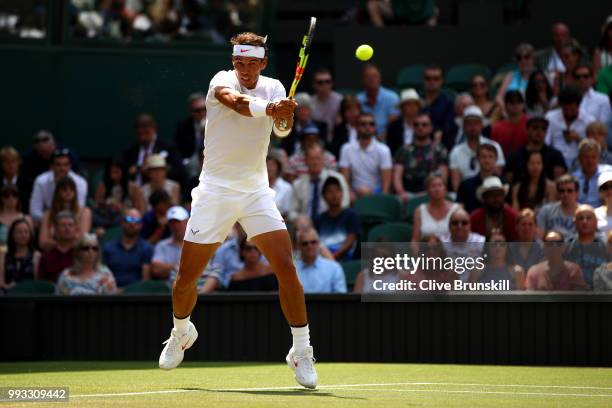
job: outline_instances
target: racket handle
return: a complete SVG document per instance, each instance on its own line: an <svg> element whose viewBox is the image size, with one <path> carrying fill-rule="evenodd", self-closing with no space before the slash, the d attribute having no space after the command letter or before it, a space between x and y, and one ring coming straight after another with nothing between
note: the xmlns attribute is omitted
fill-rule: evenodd
<svg viewBox="0 0 612 408"><path fill-rule="evenodd" d="M283 118L280 122L279 130L283 131L287 130L287 121L284 119Z"/></svg>

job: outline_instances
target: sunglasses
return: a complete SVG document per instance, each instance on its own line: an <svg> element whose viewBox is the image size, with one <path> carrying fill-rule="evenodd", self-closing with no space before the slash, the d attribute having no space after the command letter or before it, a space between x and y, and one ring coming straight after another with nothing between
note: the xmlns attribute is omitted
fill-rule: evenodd
<svg viewBox="0 0 612 408"><path fill-rule="evenodd" d="M547 126L543 125L530 125L529 127L535 130L547 131Z"/></svg>
<svg viewBox="0 0 612 408"><path fill-rule="evenodd" d="M35 143L45 143L50 141L52 139L49 137L41 137L43 138L39 138L35 140Z"/></svg>
<svg viewBox="0 0 612 408"><path fill-rule="evenodd" d="M99 248L98 246L82 246L81 248L80 246L80 251L84 251L83 252L91 250L95 252L96 252L100 249Z"/></svg>
<svg viewBox="0 0 612 408"><path fill-rule="evenodd" d="M330 79L326 79L322 80L316 80L315 83L319 85L330 84L332 83L332 80Z"/></svg>
<svg viewBox="0 0 612 408"><path fill-rule="evenodd" d="M371 121L367 122L359 122L358 125L361 126L369 126L373 127L375 126L375 122Z"/></svg>
<svg viewBox="0 0 612 408"><path fill-rule="evenodd" d="M521 60L527 60L532 58L533 57L529 54L523 54L521 55L516 55L516 59L520 61Z"/></svg>
<svg viewBox="0 0 612 408"><path fill-rule="evenodd" d="M70 152L68 148L59 148L61 149L57 149L53 152L53 156L57 157L58 156L68 156Z"/></svg>
<svg viewBox="0 0 612 408"><path fill-rule="evenodd" d="M588 79L592 77L588 74L584 74L582 75L574 75L574 78L578 80L584 79Z"/></svg>
<svg viewBox="0 0 612 408"><path fill-rule="evenodd" d="M128 216L124 216L123 218L124 222L128 223L132 223L134 224L142 222L142 218L140 217Z"/></svg>
<svg viewBox="0 0 612 408"><path fill-rule="evenodd" d="M563 194L565 193L570 194L576 192L576 190L574 189L566 189L560 188L562 189L557 189L558 194Z"/></svg>
<svg viewBox="0 0 612 408"><path fill-rule="evenodd" d="M484 87L486 86L486 82L482 81L472 82L472 87Z"/></svg>
<svg viewBox="0 0 612 408"><path fill-rule="evenodd" d="M440 76L424 76L425 81L439 81L443 78Z"/></svg>
<svg viewBox="0 0 612 408"><path fill-rule="evenodd" d="M429 127L430 125L430 123L428 122L415 122L414 125L415 128L420 127Z"/></svg>
<svg viewBox="0 0 612 408"><path fill-rule="evenodd" d="M601 191L607 191L612 189L612 184L607 183L603 185L598 189Z"/></svg>
<svg viewBox="0 0 612 408"><path fill-rule="evenodd" d="M451 226L466 226L470 224L470 221L464 220L454 220L450 222Z"/></svg>
<svg viewBox="0 0 612 408"><path fill-rule="evenodd" d="M301 246L306 247L306 246L315 245L319 243L319 241L317 240L312 240L308 241L303 241L301 242Z"/></svg>

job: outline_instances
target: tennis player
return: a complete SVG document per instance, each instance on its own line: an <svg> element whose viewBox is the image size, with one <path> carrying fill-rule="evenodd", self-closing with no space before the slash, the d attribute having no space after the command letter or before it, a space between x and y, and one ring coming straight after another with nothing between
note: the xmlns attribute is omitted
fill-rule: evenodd
<svg viewBox="0 0 612 408"><path fill-rule="evenodd" d="M173 286L173 314L174 326L159 359L160 368L168 370L177 367L183 359L184 351L192 346L198 335L190 316L197 300L197 280L216 250L228 235L236 221L240 223L251 242L259 248L268 261L278 280L281 309L291 328L293 344L286 358L287 363L294 372L297 383L308 388L316 388L317 378L309 333L304 295L292 258L291 242L284 221L275 204L273 190L269 188L266 164L266 159L271 131L280 137L288 135L293 124L293 112L298 103L286 98L285 87L277 80L259 74L268 64L266 39L253 33L242 33L233 37L232 70L220 71L211 80L206 98L207 116L204 149L205 158L199 185L192 192L192 209L184 240L178 274ZM281 120L287 121L286 128L281 130Z"/></svg>

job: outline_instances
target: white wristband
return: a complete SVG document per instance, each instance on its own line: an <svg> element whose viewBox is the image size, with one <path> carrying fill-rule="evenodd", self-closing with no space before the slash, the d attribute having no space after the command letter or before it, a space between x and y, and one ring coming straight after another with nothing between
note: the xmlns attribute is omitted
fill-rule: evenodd
<svg viewBox="0 0 612 408"><path fill-rule="evenodd" d="M258 98L254 98L250 100L249 104L249 108L250 112L253 117L265 117L266 115L266 109L269 103L269 101L262 99Z"/></svg>

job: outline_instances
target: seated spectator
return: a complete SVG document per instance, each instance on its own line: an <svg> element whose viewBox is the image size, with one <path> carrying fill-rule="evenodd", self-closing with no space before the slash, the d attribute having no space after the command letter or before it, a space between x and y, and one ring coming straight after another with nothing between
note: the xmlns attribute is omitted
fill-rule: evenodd
<svg viewBox="0 0 612 408"><path fill-rule="evenodd" d="M489 144L480 144L477 149L476 156L479 167L479 172L474 176L463 180L459 186L457 193L456 201L462 204L464 209L469 213L480 207L481 203L476 198L476 192L478 188L487 177L495 176L497 167L496 166L498 150L493 145Z"/></svg>
<svg viewBox="0 0 612 408"><path fill-rule="evenodd" d="M143 215L143 227L141 232L141 236L153 245L157 244L160 240L170 237L170 231L167 224L166 214L172 205L171 199L168 193L164 190L153 191L149 199L149 203L152 208Z"/></svg>
<svg viewBox="0 0 612 408"><path fill-rule="evenodd" d="M463 130L467 140L455 146L450 153L449 163L451 179L451 184L453 191L457 191L461 181L474 176L479 173L479 165L476 159L476 152L479 145L487 143L493 145L498 152L496 166L497 164L496 174L500 174L505 162L503 151L497 142L482 136L483 122L483 116L479 107L471 106L465 109L463 116Z"/></svg>
<svg viewBox="0 0 612 408"><path fill-rule="evenodd" d="M329 151L338 159L340 156L340 151L343 145L348 142L357 142L357 129L359 117L361 113L361 106L358 100L354 96L349 95L345 96L340 105L340 113L341 122L335 126L332 141L329 147Z"/></svg>
<svg viewBox="0 0 612 408"><path fill-rule="evenodd" d="M414 138L414 125L422 105L420 98L416 90L411 88L402 90L399 107L401 114L399 118L389 124L386 134L386 142L393 156L403 146L412 145ZM431 132L433 133L433 128Z"/></svg>
<svg viewBox="0 0 612 408"><path fill-rule="evenodd" d="M489 97L489 85L486 78L483 75L477 74L471 78L470 85L470 94L473 99L473 103L480 108L483 113L483 122L485 126L491 124L492 120L497 114L498 106Z"/></svg>
<svg viewBox="0 0 612 408"><path fill-rule="evenodd" d="M549 203L541 207L537 214L537 225L544 231L557 231L563 236L569 236L576 233L574 221L574 215L578 205L578 194L579 184L577 179L573 176L567 174L558 178L555 183L558 201Z"/></svg>
<svg viewBox="0 0 612 408"><path fill-rule="evenodd" d="M595 140L600 146L601 152L599 162L601 164L612 165L612 153L608 149L607 139L608 135L608 128L604 123L595 121L589 124L586 129L586 134L587 138ZM572 170L576 170L579 164L576 162L574 165Z"/></svg>
<svg viewBox="0 0 612 408"><path fill-rule="evenodd" d="M308 173L308 169L305 163L305 151L315 145L323 146L319 133L319 129L315 126L311 124L303 128L300 137L300 146L289 158L289 164L285 172L285 174L290 181L300 176ZM332 170L336 170L337 166L336 159L330 152L324 150L324 165L326 169Z"/></svg>
<svg viewBox="0 0 612 408"><path fill-rule="evenodd" d="M556 201L556 188L554 182L546 178L544 171L544 162L541 152L537 151L530 151L528 155L526 166L526 170L521 178L512 186L512 207L517 211L526 208L537 210L543 205L550 202Z"/></svg>
<svg viewBox="0 0 612 408"><path fill-rule="evenodd" d="M80 162L77 155L69 149L62 145L57 143L51 132L44 130L40 130L33 137L33 148L25 154L23 158L23 162L22 166L25 179L32 181L36 179L39 175L48 171L52 164L53 155L56 150L66 151L70 161L72 170L77 174L80 170Z"/></svg>
<svg viewBox="0 0 612 408"><path fill-rule="evenodd" d="M460 208L459 204L449 201L446 197L446 184L441 176L431 173L425 180L425 185L426 193L429 198L429 202L421 204L415 211L414 215L413 226L412 242L419 242L423 236L429 235L442 236L449 233L449 220L454 211Z"/></svg>
<svg viewBox="0 0 612 408"><path fill-rule="evenodd" d="M436 65L431 65L425 68L423 77L424 103L423 111L429 115L432 121L434 128L434 134L448 134L454 124L454 108L452 99L442 92L444 82L442 69ZM447 149L450 149L454 146L450 145L446 145ZM441 137L435 137L436 141Z"/></svg>
<svg viewBox="0 0 612 408"><path fill-rule="evenodd" d="M94 234L85 234L78 241L74 249L74 264L64 269L58 279L56 287L56 294L61 295L90 295L115 294L117 291L115 280L110 270L105 266L101 262L100 250L97 238Z"/></svg>
<svg viewBox="0 0 612 408"><path fill-rule="evenodd" d="M362 73L362 78L364 87L364 91L358 93L357 98L361 105L362 112L369 113L374 117L376 126L375 135L381 140L385 140L385 137L388 124L392 122L399 117L400 113L397 107L399 100L398 95L393 91L381 86L381 75L379 70L373 63L366 63L363 68Z"/></svg>
<svg viewBox="0 0 612 408"><path fill-rule="evenodd" d="M163 156L170 167L168 178L176 181L182 183L186 181L186 176L180 155L171 143L159 138L157 134L157 125L152 115L145 113L137 115L135 122L136 142L123 152L122 159L124 169L132 180L134 180L138 186L142 186L147 180L145 170L145 165L149 156L156 154Z"/></svg>
<svg viewBox="0 0 612 408"><path fill-rule="evenodd" d="M32 189L32 180L26 177L23 173L21 158L17 150L10 146L6 146L0 149L0 188L10 185L14 186L19 191L19 197L24 213L29 213L29 209L30 197Z"/></svg>
<svg viewBox="0 0 612 408"><path fill-rule="evenodd" d="M71 211L60 211L54 217L55 246L42 254L37 279L41 279L56 282L63 270L72 266L74 258L73 250L80 235L76 217Z"/></svg>
<svg viewBox="0 0 612 408"><path fill-rule="evenodd" d="M447 162L448 154L445 147L440 143L433 143L432 138L433 127L430 119L427 114L419 114L414 123L414 139L411 144L403 145L397 152L394 158L393 175L393 183L395 191L402 201L406 202L415 195L423 193L425 189L425 180L428 175L435 172L441 176L444 185L447 183L448 175L448 166Z"/></svg>
<svg viewBox="0 0 612 408"><path fill-rule="evenodd" d="M553 85L556 94L559 95L566 87L577 87L577 82L573 75L574 70L584 58L584 51L579 43L574 39L570 39L565 43L563 44L560 56L565 68L563 72L558 71L556 74Z"/></svg>
<svg viewBox="0 0 612 408"><path fill-rule="evenodd" d="M506 240L505 236L498 231L492 233L487 242L484 254L485 262L485 268L481 270L475 268L470 275L470 280L476 282L489 282L508 281L510 290L523 290L525 286L525 271L523 267L514 263L510 253L509 243Z"/></svg>
<svg viewBox="0 0 612 408"><path fill-rule="evenodd" d="M291 208L289 218L293 221L300 215L307 215L311 218L316 218L318 215L327 210L327 204L323 199L321 192L324 182L330 177L335 177L340 181L342 189L342 207L345 208L349 206L350 202L350 196L348 184L342 174L324 167L324 156L322 147L318 145L314 145L305 152L305 161L308 169L308 173L301 176L293 182L293 189L291 197Z"/></svg>
<svg viewBox="0 0 612 408"><path fill-rule="evenodd" d="M321 193L328 209L314 219L314 224L319 234L321 243L331 251L334 259L340 261L352 260L356 248L360 227L360 222L357 213L351 209L342 207L343 197L343 192L341 182L337 177L329 176L323 184Z"/></svg>
<svg viewBox="0 0 612 408"><path fill-rule="evenodd" d="M323 258L319 253L319 238L315 228L309 228L299 232L298 237L299 246L301 254L301 259L296 262L296 266L298 277L303 287L304 293L347 293L347 288L344 273L341 266L337 262Z"/></svg>
<svg viewBox="0 0 612 408"><path fill-rule="evenodd" d="M73 180L76 186L78 205L85 207L88 188L87 181L82 177L75 173L71 169L71 163L67 149L57 150L53 153L51 164L51 169L41 174L35 179L30 204L30 213L35 222L41 222L45 211L51 208L56 185L59 180L67 176Z"/></svg>
<svg viewBox="0 0 612 408"><path fill-rule="evenodd" d="M154 279L168 280L170 274L173 270L177 271L179 266L180 256L189 214L183 207L177 206L170 207L166 214L167 224L171 232L171 236L158 242L155 246L151 264L151 277Z"/></svg>
<svg viewBox="0 0 612 408"><path fill-rule="evenodd" d="M595 212L592 206L585 204L578 205L575 215L576 233L567 240L567 245L565 257L569 260L576 263L580 266L584 279L590 289L593 285L593 273L596 267L608 262L610 260L610 256L607 251L606 245L597 230L597 220Z"/></svg>
<svg viewBox="0 0 612 408"><path fill-rule="evenodd" d="M517 212L511 207L504 202L506 196L509 188L507 184L503 184L498 177L495 176L486 178L476 192L477 199L482 202L482 206L471 213L470 217L473 231L485 236L490 236L492 232L499 231L505 236L508 241L517 241L516 226L516 222Z"/></svg>
<svg viewBox="0 0 612 408"><path fill-rule="evenodd" d="M292 259L295 261L300 259L301 255L299 241L298 237L301 231L313 228L315 228L313 223L311 219L306 215L299 215L291 222L290 227L290 236L292 244ZM320 241L319 246L319 252L322 257L331 260L335 259L333 255L329 249L324 245Z"/></svg>
<svg viewBox="0 0 612 408"><path fill-rule="evenodd" d="M64 177L58 180L53 196L52 204L50 209L46 210L42 220L39 237L39 245L42 251L46 251L52 249L56 244L54 236L55 234L53 221L58 213L62 211L69 211L75 215L77 220L77 236L79 237L91 230L92 222L92 215L91 210L87 207L80 206L77 199L76 183L69 177Z"/></svg>
<svg viewBox="0 0 612 408"><path fill-rule="evenodd" d="M365 7L371 22L375 27L382 27L387 23L395 25L401 24L420 25L435 26L437 23L439 11L433 0L427 0L411 3L407 3L403 1L381 0L366 0Z"/></svg>
<svg viewBox="0 0 612 408"><path fill-rule="evenodd" d="M501 107L504 114L506 113L504 109L504 97L508 91L518 90L523 95L525 94L529 78L534 69L534 50L532 45L527 43L520 43L515 49L515 57L518 67L515 69L507 73L498 91L495 99L497 104Z"/></svg>
<svg viewBox="0 0 612 408"><path fill-rule="evenodd" d="M174 141L184 165L195 155L203 150L203 135L202 133L207 111L205 103L206 99L206 95L200 92L195 92L188 96L188 107L189 115L177 124L175 132Z"/></svg>
<svg viewBox="0 0 612 408"><path fill-rule="evenodd" d="M243 238L246 238L246 234L239 223L236 223L230 236L220 246L209 263L214 269L218 270L218 274L212 279L206 279L209 292L219 288L225 288L229 287L232 275L244 267L244 262L241 258L240 253L240 243Z"/></svg>
<svg viewBox="0 0 612 408"><path fill-rule="evenodd" d="M566 166L570 167L577 155L578 149L578 144L586 135L586 126L595 120L592 116L579 108L582 99L578 90L572 87L567 87L559 95L559 101L560 107L550 111L545 115L549 123L548 130L545 141L546 144L559 150L562 154L565 160Z"/></svg>
<svg viewBox="0 0 612 408"><path fill-rule="evenodd" d="M552 45L537 52L537 64L539 68L546 73L551 83L558 72L565 72L565 67L560 56L564 44L570 40L571 36L570 30L568 26L561 22L556 22L552 27L551 33Z"/></svg>
<svg viewBox="0 0 612 408"><path fill-rule="evenodd" d="M568 170L563 157L560 151L544 143L549 123L545 117L541 116L535 116L528 119L526 124L528 137L526 145L520 148L509 156L507 164L504 170L504 177L509 183L514 183L522 179L523 175L526 170L529 153L533 151L538 151L542 154L543 161L546 165L544 170L547 178L554 181Z"/></svg>
<svg viewBox="0 0 612 408"><path fill-rule="evenodd" d="M593 289L596 291L608 291L612 290L612 262L609 262L596 268L594 272L593 281ZM607 242L608 252L612 251L612 232L608 232L607 237Z"/></svg>
<svg viewBox="0 0 612 408"><path fill-rule="evenodd" d="M30 222L23 218L14 221L11 225L8 232L7 246L7 250L0 252L0 294L4 290L9 289L17 283L26 280L34 280L37 275L41 256L40 252L34 249L34 232Z"/></svg>
<svg viewBox="0 0 612 408"><path fill-rule="evenodd" d="M230 281L228 288L229 291L278 291L278 282L274 274L269 265L261 261L262 255L258 248L246 240L244 236L240 242L240 256L244 263L243 267L232 275Z"/></svg>
<svg viewBox="0 0 612 408"><path fill-rule="evenodd" d="M9 234L8 233L10 227L15 220L25 218L32 228L33 224L31 218L21 210L21 205L19 192L15 186L9 184L0 188L0 247L6 245Z"/></svg>
<svg viewBox="0 0 612 408"><path fill-rule="evenodd" d="M140 232L142 228L142 217L140 212L134 208L127 208L122 211L123 215L120 223L122 232L121 237L112 240L104 244L102 251L103 263L110 269L114 276L117 286L121 288L140 281L149 280L151 276L151 268L150 264L153 253L153 247L146 241L140 237Z"/></svg>
<svg viewBox="0 0 612 408"><path fill-rule="evenodd" d="M601 36L597 46L594 51L592 59L592 64L595 76L597 76L601 69L612 66L612 19L609 15L605 20L604 26L601 32Z"/></svg>
<svg viewBox="0 0 612 408"><path fill-rule="evenodd" d="M579 168L573 174L579 182L580 193L578 201L584 204L588 204L594 207L599 207L601 200L598 187L598 179L599 175L606 171L612 171L612 166L609 165L599 164L600 152L600 145L592 139L583 139L578 146L578 158Z"/></svg>
<svg viewBox="0 0 612 408"><path fill-rule="evenodd" d="M463 92L456 95L454 102L454 115L455 113L454 122L448 132L442 135L442 143L446 146L448 150L452 150L454 146L464 142L466 139L463 128L463 114L466 108L475 105L474 100L470 94L466 92ZM483 127L485 122L483 117Z"/></svg>
<svg viewBox="0 0 612 408"><path fill-rule="evenodd" d="M483 235L471 231L471 220L469 214L462 208L458 208L452 212L449 221L449 233L441 236L440 239L444 246L445 251L447 255L454 258L459 257L474 257L481 256L484 245L485 239ZM466 283L470 276L471 271L467 271L457 277Z"/></svg>
<svg viewBox="0 0 612 408"><path fill-rule="evenodd" d="M425 279L452 284L457 277L457 273L453 270L449 268L444 268L443 264L434 262L433 265L422 265L414 274L410 273L407 273L407 279L416 283L417 283ZM413 254L421 254L425 257L442 259L446 258L445 246L437 235L423 235L420 240L417 251Z"/></svg>
<svg viewBox="0 0 612 408"><path fill-rule="evenodd" d="M579 265L566 259L564 255L565 243L561 234L556 231L548 231L544 237L543 241L544 261L530 267L527 273L526 284L526 290L555 291L563 291L586 290L589 288L584 280L582 272Z"/></svg>
<svg viewBox="0 0 612 408"><path fill-rule="evenodd" d="M293 155L296 151L300 149L300 136L304 128L314 125L319 129L319 135L323 135L327 134L327 127L326 123L314 120L312 117L312 101L310 95L302 92L296 94L294 98L298 105L295 109L294 114L294 124L290 134L287 136L281 139L281 146L288 156Z"/></svg>
<svg viewBox="0 0 612 408"><path fill-rule="evenodd" d="M543 256L543 251L541 241L537 238L538 232L538 228L536 218L536 213L531 209L526 208L520 211L516 219L516 229L518 242L510 243L509 254L514 264L521 266L526 271L533 265L539 262Z"/></svg>
<svg viewBox="0 0 612 408"><path fill-rule="evenodd" d="M140 203L148 203L151 195L154 191L165 190L171 198L172 205L177 205L180 201L180 186L178 182L168 179L168 173L169 169L164 156L158 154L149 155L145 165L145 173L148 181L139 188L140 199L137 201ZM142 210L148 210L149 208Z"/></svg>
<svg viewBox="0 0 612 408"><path fill-rule="evenodd" d="M526 126L527 116L524 112L525 105L523 95L518 90L508 91L504 97L504 105L507 116L507 119L501 120L495 123L491 130L491 139L499 143L503 150L505 157L507 157L515 151L526 144L528 139Z"/></svg>
<svg viewBox="0 0 612 408"><path fill-rule="evenodd" d="M279 155L269 154L266 159L269 187L275 191L275 203L281 214L285 217L289 214L291 204L292 188L291 184L286 181L281 177L283 173L283 168L282 163L278 156Z"/></svg>
<svg viewBox="0 0 612 408"><path fill-rule="evenodd" d="M592 69L589 65L578 65L573 71L573 77L576 83L576 85L582 96L582 99L580 105L580 109L586 112L596 119L594 120L604 123L609 123L612 118L612 111L608 96L593 89L595 82Z"/></svg>
<svg viewBox="0 0 612 408"><path fill-rule="evenodd" d="M388 193L391 182L392 159L389 148L384 144L375 139L376 126L374 116L368 113L362 113L359 118L358 127L358 143L346 143L341 150L339 166L340 171L351 187L351 201L357 198L373 194Z"/></svg>
<svg viewBox="0 0 612 408"><path fill-rule="evenodd" d="M603 235L607 235L612 229L612 171L603 171L598 177L598 183L599 191L603 204L595 209L595 213L597 218L597 224L599 232Z"/></svg>
<svg viewBox="0 0 612 408"><path fill-rule="evenodd" d="M331 141L334 128L336 124L336 119L340 108L340 104L342 100L342 95L333 90L333 78L330 70L326 68L318 68L313 75L313 86L315 93L311 96L312 106L312 118L317 121L324 122L327 128L327 133L321 136L327 146Z"/></svg>
<svg viewBox="0 0 612 408"><path fill-rule="evenodd" d="M536 70L531 73L525 94L525 105L526 111L529 116L543 116L557 104L557 99L554 95L552 87L546 77L545 73L540 70Z"/></svg>

